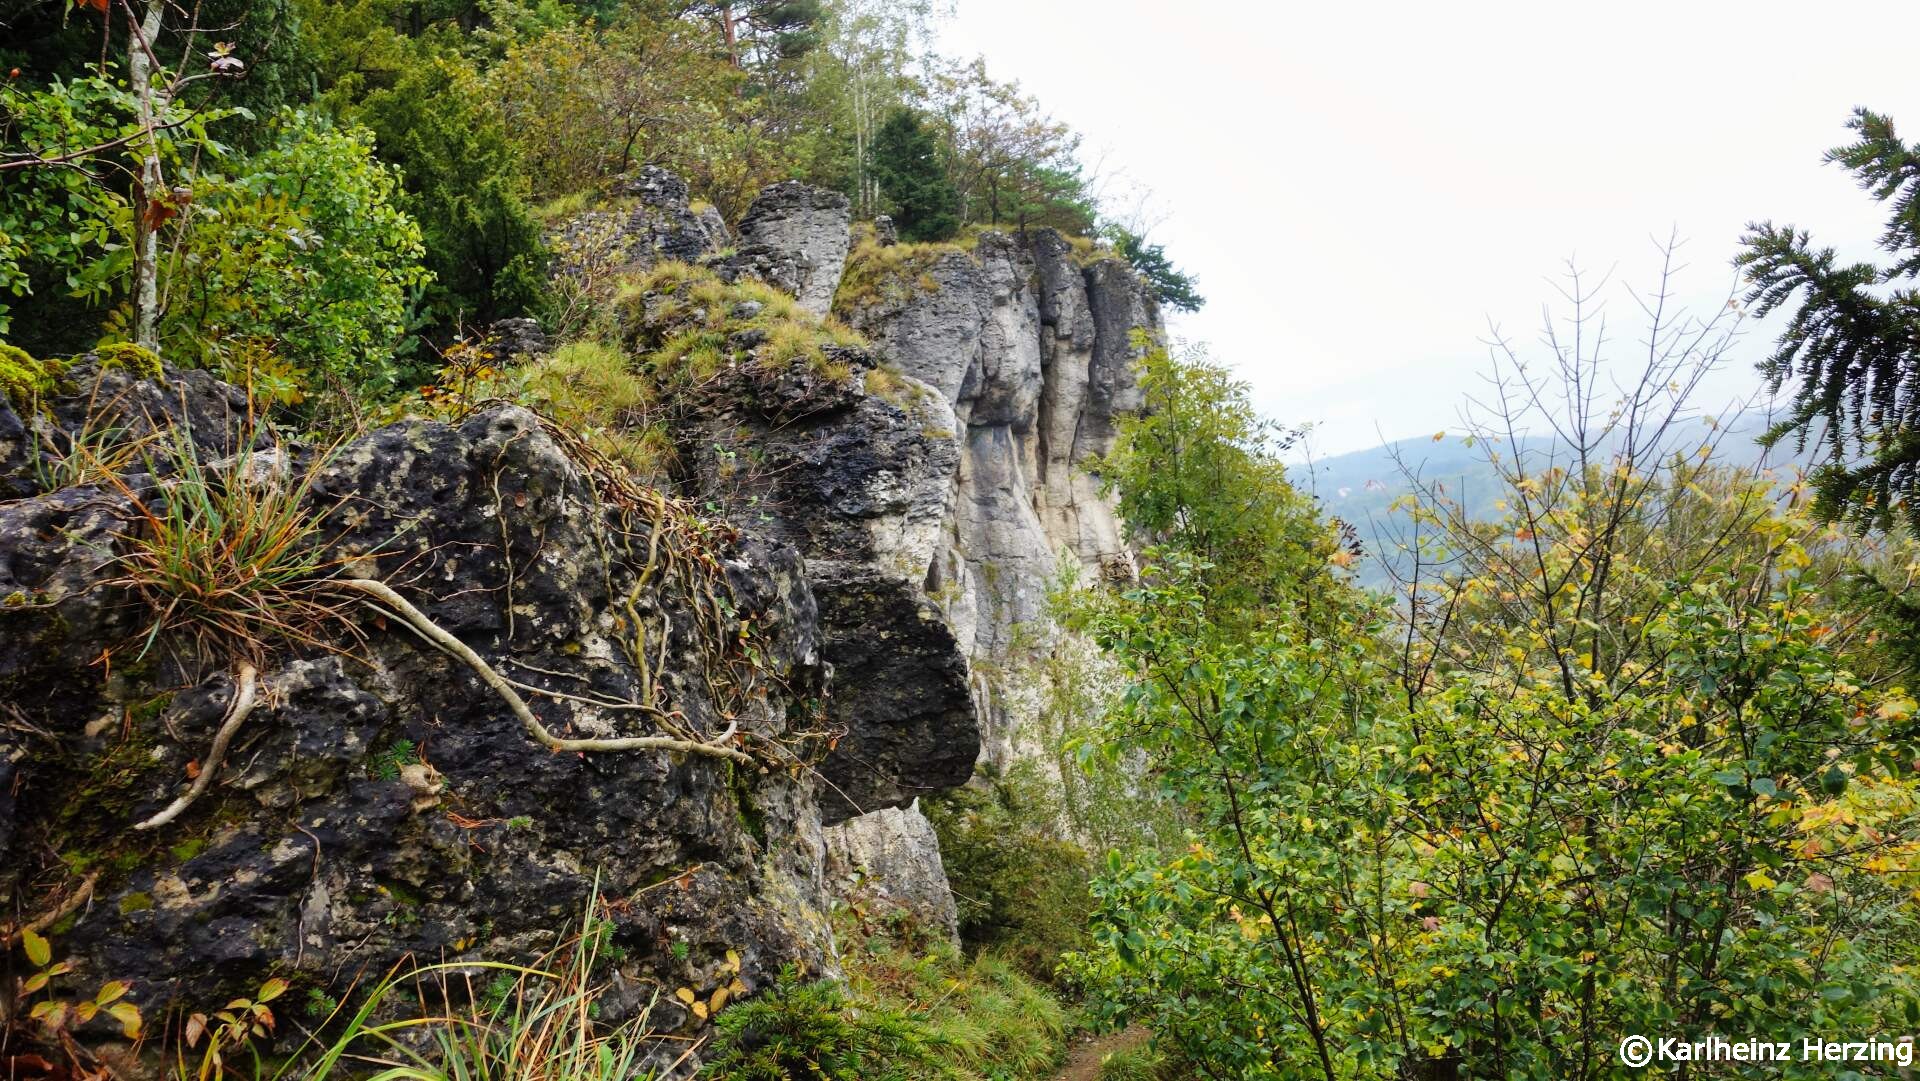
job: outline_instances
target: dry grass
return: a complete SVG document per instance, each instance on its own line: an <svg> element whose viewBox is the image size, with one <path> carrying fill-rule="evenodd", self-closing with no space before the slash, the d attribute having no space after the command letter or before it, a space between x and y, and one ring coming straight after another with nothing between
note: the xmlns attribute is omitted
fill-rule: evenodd
<svg viewBox="0 0 1920 1081"><path fill-rule="evenodd" d="M972 247L971 239L964 243L898 243L882 246L864 238L850 250L845 270L833 302L833 311L843 317L879 303L904 301L915 294L936 291L940 286L929 272L939 261L955 253L968 254Z"/></svg>
<svg viewBox="0 0 1920 1081"><path fill-rule="evenodd" d="M867 348L867 341L834 318L821 319L800 308L794 298L767 284L750 280L728 283L703 267L668 261L629 285L622 294L641 342L658 342L640 363L662 383L701 382L728 367L749 360L778 371L801 363L830 378L843 381L851 376L845 365L830 359L827 347Z"/></svg>

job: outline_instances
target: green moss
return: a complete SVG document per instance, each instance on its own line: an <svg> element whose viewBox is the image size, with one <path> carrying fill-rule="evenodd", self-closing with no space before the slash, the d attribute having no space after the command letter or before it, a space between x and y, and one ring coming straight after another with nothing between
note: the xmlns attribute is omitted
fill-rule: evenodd
<svg viewBox="0 0 1920 1081"><path fill-rule="evenodd" d="M60 388L60 376L65 372L65 363L53 360L37 360L20 348L0 342L0 390L16 410L23 411L33 408L40 398L54 393Z"/></svg>
<svg viewBox="0 0 1920 1081"><path fill-rule="evenodd" d="M0 606L11 608L24 606L28 604L30 599L24 592L16 590L6 595L4 599L0 599Z"/></svg>
<svg viewBox="0 0 1920 1081"><path fill-rule="evenodd" d="M750 361L777 371L802 364L835 381L851 380L851 370L828 354L831 347L861 349L869 344L857 333L833 318L821 319L800 308L793 298L768 285L750 280L727 283L708 268L668 261L628 286L622 295L638 347L646 353L641 366L663 385L698 383L735 364Z"/></svg>
<svg viewBox="0 0 1920 1081"><path fill-rule="evenodd" d="M100 370L123 370L141 379L158 380L163 376L161 359L152 351L138 344L129 342L114 342L97 346L93 351Z"/></svg>
<svg viewBox="0 0 1920 1081"><path fill-rule="evenodd" d="M199 838L194 838L173 846L169 850L175 861L180 863L184 863L194 858L206 848L206 840Z"/></svg>
<svg viewBox="0 0 1920 1081"><path fill-rule="evenodd" d="M121 915L127 915L153 909L155 904L151 895L144 892L132 892L122 897L118 905Z"/></svg>

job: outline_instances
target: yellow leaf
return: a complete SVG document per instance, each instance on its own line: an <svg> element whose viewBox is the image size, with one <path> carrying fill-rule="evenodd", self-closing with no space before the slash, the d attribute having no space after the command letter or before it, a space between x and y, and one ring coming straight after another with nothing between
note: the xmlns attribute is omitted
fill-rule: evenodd
<svg viewBox="0 0 1920 1081"><path fill-rule="evenodd" d="M730 996L730 992L725 986L715 991L709 1002L710 1010L716 1013L723 1008Z"/></svg>
<svg viewBox="0 0 1920 1081"><path fill-rule="evenodd" d="M691 1004L691 1009L695 1016L703 1020L709 1016L709 1011L707 1005L702 1002L696 1001Z"/></svg>
<svg viewBox="0 0 1920 1081"><path fill-rule="evenodd" d="M675 991L675 996L683 1002L690 1005L695 1003L698 998L697 994L689 987L682 987Z"/></svg>
<svg viewBox="0 0 1920 1081"><path fill-rule="evenodd" d="M107 1008L108 1013L120 1022L122 1032L129 1039L139 1039L143 1025L143 1020L140 1010L134 1004L126 1002L117 1002Z"/></svg>
<svg viewBox="0 0 1920 1081"><path fill-rule="evenodd" d="M728 970L738 972L741 966L741 959L739 953L733 949L728 949L725 954Z"/></svg>
<svg viewBox="0 0 1920 1081"><path fill-rule="evenodd" d="M259 1004L269 1002L285 993L290 987L289 981L281 978L272 978L262 985L256 1000Z"/></svg>
<svg viewBox="0 0 1920 1081"><path fill-rule="evenodd" d="M1445 431L1442 430L1435 433L1432 438L1432 442L1439 442L1443 441L1446 435Z"/></svg>
<svg viewBox="0 0 1920 1081"><path fill-rule="evenodd" d="M22 941L28 961L37 967L45 967L51 959L50 945L45 938L30 928L24 928L22 932Z"/></svg>
<svg viewBox="0 0 1920 1081"><path fill-rule="evenodd" d="M1758 891L1771 890L1777 883L1762 871L1757 870L1745 876L1745 881L1749 888Z"/></svg>

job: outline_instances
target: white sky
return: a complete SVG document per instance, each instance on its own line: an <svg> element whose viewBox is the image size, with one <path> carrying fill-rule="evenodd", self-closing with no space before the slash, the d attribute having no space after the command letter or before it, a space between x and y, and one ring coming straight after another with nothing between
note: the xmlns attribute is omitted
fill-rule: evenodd
<svg viewBox="0 0 1920 1081"><path fill-rule="evenodd" d="M1789 220L1850 255L1866 255L1882 221L1878 207L1820 154L1847 139L1843 124L1856 103L1890 114L1920 138L1920 71L1912 62L1920 11L1918 3L1487 2L1297 3L1119 0L961 0L942 35L943 52L984 55L997 77L1017 79L1055 115L1086 135L1086 155L1152 189L1164 219L1151 236L1199 279L1207 308L1173 323L1174 334L1206 343L1253 383L1262 410L1285 423L1315 422L1314 453L1335 454L1452 425L1460 397L1478 383L1489 321L1529 345L1566 259L1625 283L1651 283L1652 237L1677 228L1687 240L1682 292L1708 307L1726 299L1737 238L1749 219ZM1720 392L1757 386L1751 367L1771 341L1770 327L1750 327ZM1631 297L1615 290L1609 309L1623 340L1634 327Z"/></svg>

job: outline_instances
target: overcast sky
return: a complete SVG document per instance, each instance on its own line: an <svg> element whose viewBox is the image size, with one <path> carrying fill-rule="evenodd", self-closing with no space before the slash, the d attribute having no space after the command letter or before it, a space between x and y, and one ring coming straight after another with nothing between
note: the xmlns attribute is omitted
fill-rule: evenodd
<svg viewBox="0 0 1920 1081"><path fill-rule="evenodd" d="M1219 3L1212 0L961 0L942 37L943 52L984 55L996 76L1015 79L1086 137L1086 157L1151 188L1164 219L1151 235L1200 280L1207 308L1174 322L1174 333L1204 343L1252 382L1263 410L1285 423L1315 422L1314 453L1330 455L1448 426L1485 365L1488 322L1529 345L1566 259L1625 283L1649 284L1657 261L1651 238L1679 228L1689 266L1680 287L1699 306L1723 302L1734 280L1729 262L1746 221L1792 221L1852 255L1868 254L1880 212L1822 152L1846 139L1844 123L1856 103L1889 113L1920 138L1920 77L1911 60L1920 32L1920 3L1567 3ZM1719 393L1751 388L1771 327L1748 332ZM1616 290L1609 311L1624 332L1633 300Z"/></svg>

